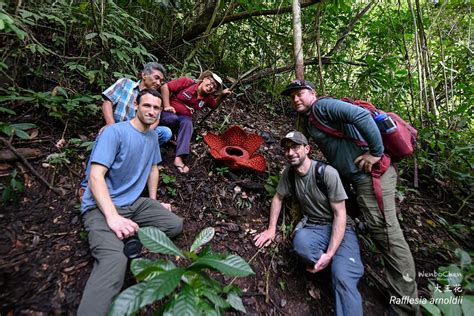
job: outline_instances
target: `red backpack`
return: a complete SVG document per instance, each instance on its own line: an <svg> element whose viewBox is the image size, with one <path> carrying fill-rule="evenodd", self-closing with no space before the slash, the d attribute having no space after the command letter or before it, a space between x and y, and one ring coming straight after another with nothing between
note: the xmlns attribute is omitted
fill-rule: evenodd
<svg viewBox="0 0 474 316"><path fill-rule="evenodd" d="M394 122L397 128L392 133L381 133L384 149L384 154L381 159L372 169L371 175L373 180L373 187L378 206L383 217L385 218L383 211L384 211L382 190L380 181L380 177L385 173L392 161L397 162L413 153L416 145L417 130L406 122L396 114L392 112L386 113ZM357 145L361 147L366 147L369 145L365 142L351 137L338 130L328 126L321 122L314 111L314 106L313 104L309 120L311 124L320 130L328 134L336 137L343 138L353 141ZM371 113L373 118L380 114L385 112L378 109L371 103L363 100L352 100L348 98L342 98L341 101L347 102L361 107L367 110Z"/></svg>
<svg viewBox="0 0 474 316"><path fill-rule="evenodd" d="M397 162L411 155L414 151L416 144L417 130L393 112L388 112L387 114L394 122L397 126L394 132L388 133L381 133L383 144L385 149L383 153L390 157L392 161ZM322 123L313 110L311 111L310 120L311 124L326 133L341 138L349 139L361 147L367 147L368 145L365 141L361 141L353 138L336 129L330 127ZM372 115L373 118L378 114L386 113L384 111L377 109L372 103L362 100L352 100L348 98L342 98L341 101L347 102L363 108L369 111Z"/></svg>

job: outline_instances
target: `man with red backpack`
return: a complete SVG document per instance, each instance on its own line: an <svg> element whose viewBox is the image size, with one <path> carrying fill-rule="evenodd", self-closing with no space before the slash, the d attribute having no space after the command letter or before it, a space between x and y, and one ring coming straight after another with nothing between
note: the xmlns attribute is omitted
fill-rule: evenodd
<svg viewBox="0 0 474 316"><path fill-rule="evenodd" d="M370 112L363 108L351 103L331 98L318 98L312 83L304 80L295 80L289 84L281 94L290 96L292 105L296 111L305 116L305 127L329 162L339 173L342 178L350 182L356 190L358 203L373 239L383 255L385 266L385 272L390 288L390 293L392 297L400 298L408 304L392 305L393 311L401 315L416 315L419 311L419 305L407 303L417 297L417 286L415 280L415 269L414 260L399 224L396 213L395 194L397 175L388 155L384 155L384 146L381 133Z"/></svg>

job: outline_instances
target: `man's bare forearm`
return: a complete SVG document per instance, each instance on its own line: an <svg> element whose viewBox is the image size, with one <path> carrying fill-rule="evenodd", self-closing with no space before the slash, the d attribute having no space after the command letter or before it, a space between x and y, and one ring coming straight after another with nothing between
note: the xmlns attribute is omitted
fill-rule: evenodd
<svg viewBox="0 0 474 316"><path fill-rule="evenodd" d="M346 227L346 223L347 219L346 214L345 201L339 201L337 202L332 202L330 203L334 213L333 223L331 236L328 248L326 254L330 255L331 257L334 256L344 237Z"/></svg>
<svg viewBox="0 0 474 316"><path fill-rule="evenodd" d="M102 111L104 119L107 125L110 125L115 123L115 121L113 115L113 106L112 102L108 100L104 100L102 104Z"/></svg>
<svg viewBox="0 0 474 316"><path fill-rule="evenodd" d="M153 165L148 178L147 184L149 193L149 197L152 199L157 199L157 190L159 182L159 170L157 165Z"/></svg>

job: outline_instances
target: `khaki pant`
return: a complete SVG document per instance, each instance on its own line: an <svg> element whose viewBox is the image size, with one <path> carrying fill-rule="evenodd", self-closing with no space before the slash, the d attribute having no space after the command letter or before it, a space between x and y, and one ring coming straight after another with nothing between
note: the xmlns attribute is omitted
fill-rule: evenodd
<svg viewBox="0 0 474 316"><path fill-rule="evenodd" d="M395 190L397 179L397 175L395 170L392 165L381 178L385 216L387 224L385 227L383 218L379 210L372 186L372 179L368 178L365 182L356 184L357 196L357 200L361 210L368 225L372 237L383 256L385 267L385 274L390 287L390 295L400 298L406 297L417 298L417 290L414 260L399 224L396 214L395 199ZM419 311L419 305L392 305L393 310L401 315L416 315Z"/></svg>
<svg viewBox="0 0 474 316"><path fill-rule="evenodd" d="M86 212L83 217L84 224L85 228L88 232L88 238L91 251L95 261L91 274L87 282L77 314L81 316L101 316L106 315L114 298L120 291L123 285L127 266L128 259L123 252L124 245L123 241L118 239L108 226L103 214L97 207ZM158 201L147 198L140 198L130 206L121 208L117 207L118 213L122 216L130 219L137 223L140 227L150 226L154 226L160 229L169 237L173 237L179 234L182 230L182 219L162 206Z"/></svg>

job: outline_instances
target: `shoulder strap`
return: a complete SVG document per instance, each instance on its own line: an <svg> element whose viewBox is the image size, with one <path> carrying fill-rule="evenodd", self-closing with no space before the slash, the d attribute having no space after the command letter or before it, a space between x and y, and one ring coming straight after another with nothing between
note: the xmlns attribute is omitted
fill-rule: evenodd
<svg viewBox="0 0 474 316"><path fill-rule="evenodd" d="M317 186L320 191L327 197L328 197L328 192L326 184L324 180L324 174L327 164L320 161L316 160L316 164L315 177ZM291 165L288 175L289 176L290 190L292 195L295 196L296 191L295 168Z"/></svg>
<svg viewBox="0 0 474 316"><path fill-rule="evenodd" d="M342 101L353 104L368 110L368 111L372 113L372 116L376 111L378 112L382 112L382 111L377 109L373 104L367 101L363 100L354 100L346 97L339 99Z"/></svg>
<svg viewBox="0 0 474 316"><path fill-rule="evenodd" d="M291 194L294 198L295 197L296 189L295 172L296 172L294 167L292 166L290 166L289 173L288 172L290 187Z"/></svg>
<svg viewBox="0 0 474 316"><path fill-rule="evenodd" d="M315 173L316 183L320 191L328 198L328 190L326 184L324 180L324 175L327 164L320 161L316 161L316 171Z"/></svg>
<svg viewBox="0 0 474 316"><path fill-rule="evenodd" d="M353 142L358 146L360 147L364 147L368 146L367 142L356 139L353 138L345 134L341 131L334 128L328 126L323 123L315 111L315 109L317 101L313 104L311 109L309 118L309 122L318 129L327 134L340 138L347 139Z"/></svg>

